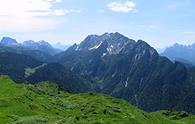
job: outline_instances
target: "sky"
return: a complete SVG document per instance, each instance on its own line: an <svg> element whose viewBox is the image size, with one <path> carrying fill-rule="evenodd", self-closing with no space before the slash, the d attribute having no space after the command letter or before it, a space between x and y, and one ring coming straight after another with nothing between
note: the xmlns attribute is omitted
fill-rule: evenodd
<svg viewBox="0 0 195 124"><path fill-rule="evenodd" d="M87 35L94 34L102 34L106 32L118 32L132 39L138 40L141 39L145 41L155 48L160 48L169 46L175 43L186 44L191 44L195 42L195 0L0 0L0 38L7 36L17 39L17 41L22 42L26 40L45 40L51 43L55 43L59 42L63 44L69 44L80 43Z"/></svg>

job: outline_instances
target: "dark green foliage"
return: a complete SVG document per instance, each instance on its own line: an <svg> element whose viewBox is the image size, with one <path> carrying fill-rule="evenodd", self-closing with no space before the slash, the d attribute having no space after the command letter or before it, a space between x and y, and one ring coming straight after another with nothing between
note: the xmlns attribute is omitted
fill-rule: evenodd
<svg viewBox="0 0 195 124"><path fill-rule="evenodd" d="M30 56L38 60L43 62L47 62L50 61L50 60L52 56L46 52L38 50L35 50L27 48L20 46L0 46L0 52L8 52L20 54Z"/></svg>
<svg viewBox="0 0 195 124"><path fill-rule="evenodd" d="M0 74L2 74L9 75L9 76L17 81L25 80L24 79L24 74L25 76L24 69L28 67L29 67L33 68L42 64L40 61L36 60L31 57L25 55L21 55L9 52L0 52Z"/></svg>
<svg viewBox="0 0 195 124"><path fill-rule="evenodd" d="M18 82L25 81L34 83L38 83L44 81L51 81L56 83L63 87L72 91L78 92L79 91L88 91L88 86L84 83L83 79L76 75L75 75L70 71L63 66L59 64L55 63L45 64L29 56L25 55L8 52L0 52L0 75L8 75L16 81Z"/></svg>
<svg viewBox="0 0 195 124"><path fill-rule="evenodd" d="M72 72L68 70L61 65L57 63L50 63L52 64L48 64L42 67L37 69L36 72L31 75L27 78L27 81L34 83L37 83L43 81L49 81L54 82L72 91L79 92L83 91L87 91L88 89L86 84L84 84L83 80L77 76L73 74L72 73Z"/></svg>

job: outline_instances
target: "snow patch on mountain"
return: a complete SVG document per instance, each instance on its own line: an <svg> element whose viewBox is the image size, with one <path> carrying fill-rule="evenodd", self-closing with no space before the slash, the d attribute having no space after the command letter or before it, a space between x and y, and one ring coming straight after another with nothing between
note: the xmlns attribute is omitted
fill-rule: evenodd
<svg viewBox="0 0 195 124"><path fill-rule="evenodd" d="M106 56L107 54L108 53L103 53L102 57Z"/></svg>
<svg viewBox="0 0 195 124"><path fill-rule="evenodd" d="M91 50L98 49L102 44L103 43L102 40L99 44L94 46L88 49Z"/></svg>
<svg viewBox="0 0 195 124"><path fill-rule="evenodd" d="M128 87L128 83L129 79L128 77L127 80L125 82L125 87L127 88Z"/></svg>

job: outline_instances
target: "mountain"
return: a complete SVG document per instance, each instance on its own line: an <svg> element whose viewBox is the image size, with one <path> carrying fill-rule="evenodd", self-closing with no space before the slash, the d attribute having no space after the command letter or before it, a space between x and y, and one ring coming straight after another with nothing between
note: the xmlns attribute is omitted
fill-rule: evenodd
<svg viewBox="0 0 195 124"><path fill-rule="evenodd" d="M60 52L61 52L61 50L53 48L52 45L51 45L47 42L42 40L42 41L35 42L35 41L30 40L28 41L24 41L22 44L22 46L28 48L28 49L37 50L47 53L50 55L54 55Z"/></svg>
<svg viewBox="0 0 195 124"><path fill-rule="evenodd" d="M88 89L87 85L85 85L84 80L78 76L74 74L70 71L61 65L57 63L44 63L37 60L29 56L15 53L7 52L0 52L0 75L8 75L13 79L18 82L24 81L32 83L38 83L44 81L51 81L56 83L63 87L72 91L77 92L87 91Z"/></svg>
<svg viewBox="0 0 195 124"><path fill-rule="evenodd" d="M20 46L0 46L0 52L7 52L20 54L30 56L40 61L45 62L49 62L52 57L53 56L48 54L48 53L37 50L28 49L28 48Z"/></svg>
<svg viewBox="0 0 195 124"><path fill-rule="evenodd" d="M179 44L175 43L177 44L174 44L174 45L167 48L166 49L161 55L164 56L168 57L170 60L175 61L179 61L183 62L187 64L190 64L195 65L195 54L194 56L195 50L195 44L189 45L187 46Z"/></svg>
<svg viewBox="0 0 195 124"><path fill-rule="evenodd" d="M47 42L45 41L40 41L36 42L31 40L27 41L22 42L24 43L19 43L14 39L8 37L4 37L0 42L0 52L12 52L20 54L28 55L41 61L47 62L50 61L51 57L52 56L56 54L61 52L61 50L54 48Z"/></svg>
<svg viewBox="0 0 195 124"><path fill-rule="evenodd" d="M48 64L44 64L40 66L38 66L34 68L26 68L25 72L26 76L26 80L32 83L38 83L44 81L49 81L54 82L59 85L62 86L63 86L67 89L75 92L79 92L88 91L89 89L89 87L85 84L83 79L78 76L74 74L69 70L67 69L63 66L57 63L50 63Z"/></svg>
<svg viewBox="0 0 195 124"><path fill-rule="evenodd" d="M0 52L0 74L8 75L12 78L16 80L24 80L24 74L25 76L24 69L28 67L33 68L42 64L43 63L39 61L34 59L31 57L25 55L15 54L17 53L5 52Z"/></svg>
<svg viewBox="0 0 195 124"><path fill-rule="evenodd" d="M0 76L0 113L0 124L4 124L8 123L15 124L63 124L72 124L70 123L79 124L129 124L178 124L182 123L191 124L195 123L195 117L185 112L161 111L152 113L148 113L141 110L131 105L127 102L123 100L117 99L104 94L86 93L75 94L71 93L55 84L47 82L43 82L39 84L34 85L21 83L17 84L8 77L6 76Z"/></svg>
<svg viewBox="0 0 195 124"><path fill-rule="evenodd" d="M195 91L194 78L195 73L194 68L187 69L182 63L178 62L173 63L165 57L161 57L154 48L153 48L145 42L141 40L135 41L124 36L117 32L115 33L106 33L102 35L91 35L87 37L84 41L79 44L75 44L67 50L55 56L54 60L59 63L60 63L73 72L81 76L85 79L90 81L91 90L95 90L96 92L105 93L111 95L115 97L122 98L128 101L134 105L147 111L153 111L165 109L184 110L195 114L195 101L195 97L194 89Z"/></svg>
<svg viewBox="0 0 195 124"><path fill-rule="evenodd" d="M7 37L3 37L0 43L0 45L7 46L17 45L17 41L14 39Z"/></svg>
<svg viewBox="0 0 195 124"><path fill-rule="evenodd" d="M124 47L124 46L128 44L129 42L134 43L134 41L127 38L120 34L121 33L115 32L117 33L106 33L100 36L96 35L91 35L86 38L81 44L77 46L76 51L90 50L94 50L99 48L102 44L108 45L107 46L107 54L118 54ZM106 44L105 43L104 41L106 41Z"/></svg>

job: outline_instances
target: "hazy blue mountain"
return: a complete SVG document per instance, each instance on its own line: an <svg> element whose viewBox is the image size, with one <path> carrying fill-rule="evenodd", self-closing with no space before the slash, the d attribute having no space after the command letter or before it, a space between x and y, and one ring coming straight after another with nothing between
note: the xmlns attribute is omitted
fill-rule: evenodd
<svg viewBox="0 0 195 124"><path fill-rule="evenodd" d="M101 92L106 93L119 98L123 98L127 100L133 104L145 110L149 111L153 111L163 109L169 109L184 110L195 113L194 105L195 101L195 88L194 84L195 80L195 72L193 68L189 70L182 63L176 62L174 63L165 57L161 57L154 48L153 48L145 42L141 40L135 41L128 38L119 33L106 33L102 35L91 35L87 37L84 41L79 44L75 44L66 51L59 54L55 56L55 60L71 70L75 73L80 75L87 80L91 81L91 89L97 92Z"/></svg>
<svg viewBox="0 0 195 124"><path fill-rule="evenodd" d="M45 41L44 40L36 42L31 40L27 41L24 41L22 44L22 46L33 50L37 50L47 53L51 55L54 55L62 51L60 50L55 48L54 49L52 45Z"/></svg>
<svg viewBox="0 0 195 124"><path fill-rule="evenodd" d="M18 43L16 40L9 37L3 37L1 41L0 42L0 46L8 46L13 48L17 47L19 48L23 47L21 48L26 48L30 50L38 50L46 53L52 55L54 55L62 51L59 49L53 48L53 46L47 42L43 40L36 42L32 40L25 41L22 43Z"/></svg>
<svg viewBox="0 0 195 124"><path fill-rule="evenodd" d="M11 52L21 54L27 55L32 57L36 59L41 61L46 62L50 61L51 57L56 54L61 52L61 50L55 48L47 42L45 41L40 41L36 42L31 40L27 41L22 42L24 43L19 43L14 39L7 37L5 37L1 40L0 45L0 52Z"/></svg>
<svg viewBox="0 0 195 124"><path fill-rule="evenodd" d="M9 37L3 37L1 41L0 40L0 45L7 46L17 45L18 44L16 40Z"/></svg>
<svg viewBox="0 0 195 124"><path fill-rule="evenodd" d="M184 60L181 62L187 62L187 64L191 64L195 65L195 44L189 45L188 46L179 44L175 43L177 44L173 44L175 45L169 47L160 55L165 56L167 57L173 61L177 61Z"/></svg>

